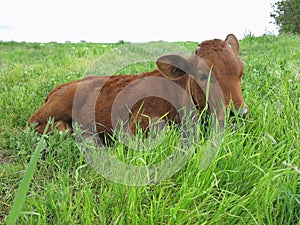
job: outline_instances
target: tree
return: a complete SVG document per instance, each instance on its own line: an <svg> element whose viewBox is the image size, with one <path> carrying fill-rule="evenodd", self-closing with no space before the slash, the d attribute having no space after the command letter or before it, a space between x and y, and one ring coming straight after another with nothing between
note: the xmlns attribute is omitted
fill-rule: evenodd
<svg viewBox="0 0 300 225"><path fill-rule="evenodd" d="M275 24L280 27L279 28L279 32L282 33L300 33L300 0L283 0L276 2L272 7L274 11L270 14L271 17L275 19Z"/></svg>

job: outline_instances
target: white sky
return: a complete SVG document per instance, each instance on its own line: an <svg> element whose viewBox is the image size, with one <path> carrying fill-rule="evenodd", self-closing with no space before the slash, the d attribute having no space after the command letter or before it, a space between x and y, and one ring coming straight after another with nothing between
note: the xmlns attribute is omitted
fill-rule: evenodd
<svg viewBox="0 0 300 225"><path fill-rule="evenodd" d="M162 40L167 41L200 41L213 38L225 38L228 33L233 33L240 39L250 32L254 35L259 36L267 32L277 34L276 27L270 23L271 4L274 0L195 0L153 0L149 1L137 0L86 0L82 1L68 0L1 0L0 9L0 40L7 41L48 42L52 41L63 42L67 41L76 42L83 40L90 42L116 42L120 40L135 42L142 42Z"/></svg>

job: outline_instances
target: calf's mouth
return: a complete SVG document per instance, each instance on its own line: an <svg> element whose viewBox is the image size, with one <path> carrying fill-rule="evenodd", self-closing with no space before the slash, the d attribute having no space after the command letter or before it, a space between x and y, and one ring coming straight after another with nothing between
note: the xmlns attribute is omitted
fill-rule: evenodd
<svg viewBox="0 0 300 225"><path fill-rule="evenodd" d="M230 109L230 117L233 117L237 115L238 117L242 118L246 118L249 112L249 108L246 106L241 106L241 107Z"/></svg>

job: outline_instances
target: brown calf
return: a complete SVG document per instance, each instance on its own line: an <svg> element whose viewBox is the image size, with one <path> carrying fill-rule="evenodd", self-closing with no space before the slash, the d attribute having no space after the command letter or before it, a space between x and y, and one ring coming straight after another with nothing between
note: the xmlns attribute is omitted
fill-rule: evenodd
<svg viewBox="0 0 300 225"><path fill-rule="evenodd" d="M207 85L207 80L211 77L211 88L210 92L212 100L208 110L215 108L219 120L223 120L222 106L227 107L231 100L241 116L245 117L248 113L248 108L244 102L241 89L241 78L244 73L244 65L237 55L239 50L239 43L235 36L231 34L224 40L215 39L200 43L194 55L187 59L177 55L166 55L157 59L158 70L136 75L119 75L107 77L101 76L92 76L76 81L63 84L53 89L46 99L43 105L29 118L28 124L35 123L35 128L39 133L43 133L49 118L53 118L57 129L73 131L72 122L76 121L85 129L89 130L95 126L98 133L109 133L116 128L118 119L128 120L127 130L134 131L138 122L144 130L148 128L150 121L163 117L167 120L180 121L177 110L184 105L191 103L199 110L205 109L206 103L205 89ZM211 68L213 76L209 76Z"/></svg>

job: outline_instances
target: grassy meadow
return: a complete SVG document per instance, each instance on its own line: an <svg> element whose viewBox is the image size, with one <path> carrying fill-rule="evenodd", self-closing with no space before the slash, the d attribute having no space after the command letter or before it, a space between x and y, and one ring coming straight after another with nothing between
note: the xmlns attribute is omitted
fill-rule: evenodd
<svg viewBox="0 0 300 225"><path fill-rule="evenodd" d="M222 144L216 157L205 170L199 172L199 162L201 155L196 152L185 166L171 177L156 184L145 186L128 186L108 181L92 169L81 153L73 136L63 133L54 132L46 136L45 148L41 152L26 197L25 202L17 219L17 224L230 224L300 224L300 42L300 36L293 35L271 36L266 35L261 37L246 36L240 43L240 56L245 64L245 75L243 79L243 96L251 111L245 121L239 121L239 130L229 126L226 130ZM82 78L90 65L97 59L114 48L124 45L124 41L114 44L76 43L30 43L0 42L0 224L5 224L15 198L18 187L41 136L28 129L23 130L29 117L41 106L48 93L56 86L62 83ZM145 66L139 65L124 71L129 73L149 71L155 68L155 64ZM198 43L178 43L193 52Z"/></svg>

